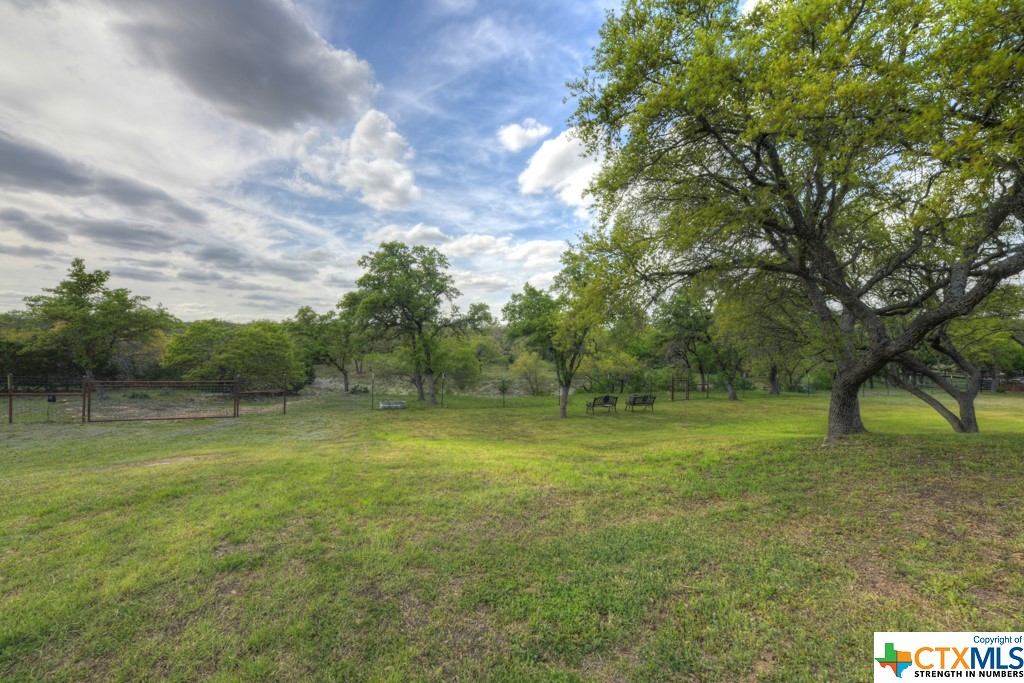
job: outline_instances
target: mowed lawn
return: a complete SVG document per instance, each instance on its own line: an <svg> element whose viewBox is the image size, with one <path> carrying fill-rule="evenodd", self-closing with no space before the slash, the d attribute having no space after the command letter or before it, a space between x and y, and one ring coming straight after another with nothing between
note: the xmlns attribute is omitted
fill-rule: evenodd
<svg viewBox="0 0 1024 683"><path fill-rule="evenodd" d="M573 400L570 420L558 420L555 400L448 399L447 408L376 411L308 401L291 402L288 414L193 422L0 426L0 680L19 680L686 681L866 681L872 676L875 630L1019 630L1024 620L1024 396L983 396L979 401L982 435L959 436L915 398L881 395L864 398L864 420L873 433L835 446L822 445L828 396L669 401L661 396L654 413L584 415L582 396Z"/></svg>

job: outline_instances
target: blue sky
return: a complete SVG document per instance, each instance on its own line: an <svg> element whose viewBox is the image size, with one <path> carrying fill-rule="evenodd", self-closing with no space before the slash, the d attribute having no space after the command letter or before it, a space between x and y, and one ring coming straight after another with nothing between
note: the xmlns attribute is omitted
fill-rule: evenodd
<svg viewBox="0 0 1024 683"><path fill-rule="evenodd" d="M597 164L582 157L565 124L572 109L565 83L581 74L611 0L514 1L434 0L375 2L364 0L16 0L0 3L0 310L20 309L22 298L60 281L73 257L84 257L88 268L111 270L113 284L149 296L186 320L214 317L237 320L288 317L301 305L328 310L361 274L355 261L386 239L435 246L449 257L463 305L483 301L496 310L526 282L545 287L559 268L559 255L590 222L581 193Z"/></svg>

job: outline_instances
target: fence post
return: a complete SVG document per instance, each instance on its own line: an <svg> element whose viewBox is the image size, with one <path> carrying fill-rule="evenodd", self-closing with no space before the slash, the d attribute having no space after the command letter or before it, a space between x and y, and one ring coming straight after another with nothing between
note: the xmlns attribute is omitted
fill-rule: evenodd
<svg viewBox="0 0 1024 683"><path fill-rule="evenodd" d="M83 375L81 382L81 393L82 403L81 422L84 424L86 421L86 399L88 387L87 386L87 378Z"/></svg>
<svg viewBox="0 0 1024 683"><path fill-rule="evenodd" d="M233 412L233 417L238 419L240 412L240 375L236 375L233 390L233 397L234 401Z"/></svg>
<svg viewBox="0 0 1024 683"><path fill-rule="evenodd" d="M8 402L8 423L13 424L13 376L9 373L7 376Z"/></svg>
<svg viewBox="0 0 1024 683"><path fill-rule="evenodd" d="M287 402L288 384L288 380L287 376L284 376L283 381L283 414L287 415Z"/></svg>
<svg viewBox="0 0 1024 683"><path fill-rule="evenodd" d="M86 377L85 382L87 387L86 396L86 421L91 423L91 399L94 388L91 380Z"/></svg>

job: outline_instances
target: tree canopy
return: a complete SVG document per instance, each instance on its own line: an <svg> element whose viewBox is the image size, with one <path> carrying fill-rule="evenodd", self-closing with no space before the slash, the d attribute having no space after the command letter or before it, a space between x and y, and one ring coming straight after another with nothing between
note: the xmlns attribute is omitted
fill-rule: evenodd
<svg viewBox="0 0 1024 683"><path fill-rule="evenodd" d="M828 429L830 437L863 431L857 395L860 385L896 357L918 346L932 330L973 310L1005 280L1024 270L1024 52L1020 33L1024 6L1003 0L933 2L802 0L760 3L746 16L732 0L627 0L620 15L609 16L585 76L572 85L578 105L573 121L589 150L602 156L605 164L593 188L600 210L600 226L585 239L581 249L636 286L683 280L701 272L732 279L757 270L797 284L822 333L836 367Z"/></svg>
<svg viewBox="0 0 1024 683"><path fill-rule="evenodd" d="M216 319L196 321L190 324L185 332L169 341L163 364L176 375L188 380L234 380L237 376L249 383L280 386L283 382L296 389L306 383L307 375L306 370L298 358L295 347L285 325L267 321L258 321L243 325L236 325Z"/></svg>
<svg viewBox="0 0 1024 683"><path fill-rule="evenodd" d="M119 371L119 354L131 353L132 348L152 341L161 333L181 324L160 306L154 308L147 305L148 297L135 295L125 288L110 289L107 285L111 273L102 270L88 271L83 259L75 258L72 263L66 278L52 288L44 288L44 293L26 298L27 311L22 320L22 344L17 354L23 359L35 358L34 367L45 373L64 377L89 373L99 377L116 376Z"/></svg>
<svg viewBox="0 0 1024 683"><path fill-rule="evenodd" d="M596 322L567 292L554 294L535 288L527 283L521 293L514 294L502 310L507 323L507 333L511 339L522 339L527 347L554 364L560 391L560 417L566 418L568 398L573 379L581 364L590 352L589 336Z"/></svg>
<svg viewBox="0 0 1024 683"><path fill-rule="evenodd" d="M436 249L419 245L411 247L400 242L385 242L375 251L362 257L357 263L367 271L357 280L358 289L353 299L357 318L370 335L401 342L407 345L419 400L425 400L428 394L431 405L437 405L435 375L438 371L439 347L447 335L456 334L491 321L491 315L485 304L472 305L468 313L463 315L453 301L460 295L449 272L449 263L446 257Z"/></svg>

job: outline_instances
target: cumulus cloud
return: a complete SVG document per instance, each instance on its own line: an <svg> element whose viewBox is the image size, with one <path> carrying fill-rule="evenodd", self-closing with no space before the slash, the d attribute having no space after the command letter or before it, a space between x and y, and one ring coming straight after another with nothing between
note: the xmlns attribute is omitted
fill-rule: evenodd
<svg viewBox="0 0 1024 683"><path fill-rule="evenodd" d="M394 124L386 114L370 109L359 121L348 139L333 135L326 135L320 129L312 129L300 139L295 154L298 164L295 177L289 186L293 190L316 196L329 195L335 186L359 193L361 202L377 210L398 210L420 197L422 191L415 185L414 173L405 165L414 155L405 138L397 132Z"/></svg>
<svg viewBox="0 0 1024 683"><path fill-rule="evenodd" d="M396 225L388 225L370 233L367 237L376 242L398 241L415 245L436 246L451 242L452 238L447 235L439 228L420 223L410 228L406 228Z"/></svg>
<svg viewBox="0 0 1024 683"><path fill-rule="evenodd" d="M563 132L555 138L545 141L529 161L527 167L518 178L520 193L527 195L552 192L565 204L582 209L588 205L583 193L601 166L596 160L583 157L584 150L571 129Z"/></svg>
<svg viewBox="0 0 1024 683"><path fill-rule="evenodd" d="M512 152L517 152L533 144L548 135L551 131L550 127L541 124L534 119L528 117L521 124L516 123L499 128L497 135L500 142L505 149Z"/></svg>
<svg viewBox="0 0 1024 683"><path fill-rule="evenodd" d="M371 238L383 241L394 240L436 247L451 258L487 261L494 268L532 269L553 267L559 263L562 254L568 246L563 240L518 240L508 235L499 236L480 234L467 234L456 237L450 236L438 228L419 224L409 228L391 225L369 234Z"/></svg>
<svg viewBox="0 0 1024 683"><path fill-rule="evenodd" d="M125 37L142 63L170 74L225 116L272 130L284 129L303 122L354 119L368 108L375 89L370 66L351 51L333 48L311 29L291 4L282 0L178 0L172 3L161 0L104 0L123 14L116 22L117 31Z"/></svg>

